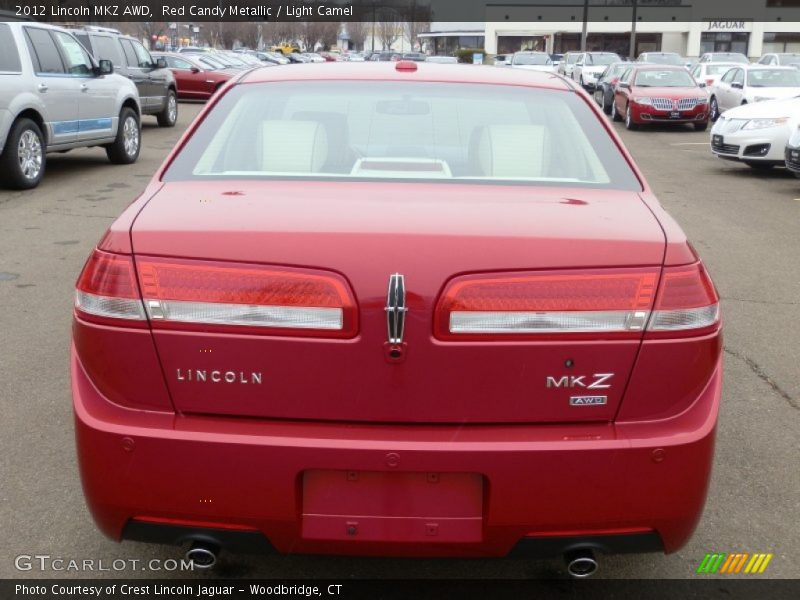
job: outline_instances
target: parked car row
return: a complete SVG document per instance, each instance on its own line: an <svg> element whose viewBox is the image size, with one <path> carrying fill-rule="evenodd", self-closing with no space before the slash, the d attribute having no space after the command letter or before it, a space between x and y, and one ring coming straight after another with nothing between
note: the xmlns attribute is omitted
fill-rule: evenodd
<svg viewBox="0 0 800 600"><path fill-rule="evenodd" d="M0 184L15 189L29 189L39 184L45 172L47 153L65 152L78 147L104 147L111 163L128 165L138 159L141 144L141 117L145 114L154 114L162 126L173 126L177 118L173 76L163 65L157 64L138 41L120 36L97 36L98 55L93 56L72 32L61 27L29 22L2 22L0 26ZM121 70L116 72L115 60Z"/></svg>
<svg viewBox="0 0 800 600"><path fill-rule="evenodd" d="M627 128L634 130L646 124L692 124L696 130L706 130L710 122L716 122L711 132L711 152L722 159L741 162L755 169L762 170L784 165L800 178L800 70L785 65L781 66L766 61L756 64L745 63L728 54L703 55L689 73L683 66L657 65L644 63L616 62L608 66L598 79L593 94L596 103L616 121L624 121ZM713 62L717 59L726 59L733 62Z"/></svg>
<svg viewBox="0 0 800 600"><path fill-rule="evenodd" d="M177 88L174 76L163 60L155 60L148 50L135 38L123 35L114 29L88 26L70 31L90 54L99 61L110 61L115 72L133 81L139 92L142 114L156 116L160 126L172 127L176 124L178 115Z"/></svg>

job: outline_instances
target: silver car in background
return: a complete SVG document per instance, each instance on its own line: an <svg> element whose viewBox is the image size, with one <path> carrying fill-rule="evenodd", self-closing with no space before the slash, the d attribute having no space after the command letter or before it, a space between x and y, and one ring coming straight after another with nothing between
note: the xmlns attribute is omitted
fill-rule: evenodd
<svg viewBox="0 0 800 600"><path fill-rule="evenodd" d="M123 76L113 74L113 66L108 60L97 63L70 32L61 28L38 23L18 22L0 23L0 185L16 189L28 189L39 185L45 170L47 152L62 152L78 147L103 146L112 163L127 164L135 162L139 155L141 134L139 97L135 84Z"/></svg>

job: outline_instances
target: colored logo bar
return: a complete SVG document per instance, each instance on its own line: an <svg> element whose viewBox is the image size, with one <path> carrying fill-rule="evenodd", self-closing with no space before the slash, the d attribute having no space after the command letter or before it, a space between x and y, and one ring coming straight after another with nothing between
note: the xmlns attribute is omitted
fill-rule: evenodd
<svg viewBox="0 0 800 600"><path fill-rule="evenodd" d="M707 553L697 569L696 573L723 574L757 574L764 573L769 563L773 557L773 553Z"/></svg>

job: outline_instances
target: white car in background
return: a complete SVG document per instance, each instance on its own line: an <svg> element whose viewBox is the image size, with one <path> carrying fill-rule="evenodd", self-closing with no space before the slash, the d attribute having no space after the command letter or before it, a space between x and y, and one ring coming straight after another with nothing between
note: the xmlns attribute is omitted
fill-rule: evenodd
<svg viewBox="0 0 800 600"><path fill-rule="evenodd" d="M739 63L720 63L706 62L696 64L692 67L690 72L697 83L705 85L711 99L714 93L714 89L725 74L733 68L741 66ZM714 103L710 101L710 121L716 121L720 114L718 104Z"/></svg>
<svg viewBox="0 0 800 600"><path fill-rule="evenodd" d="M581 86L590 90L594 90L598 80L610 64L621 62L622 60L616 53L608 52L586 52L580 57L575 65L571 76L574 81L578 82Z"/></svg>
<svg viewBox="0 0 800 600"><path fill-rule="evenodd" d="M724 62L706 62L696 64L690 71L693 77L699 84L704 83L709 90L716 85L720 78L729 70L740 65L736 63Z"/></svg>
<svg viewBox="0 0 800 600"><path fill-rule="evenodd" d="M717 121L711 131L711 149L713 154L723 159L743 162L752 168L766 169L785 164L785 149L792 134L800 123L800 97L787 99L767 101L743 105L725 112Z"/></svg>
<svg viewBox="0 0 800 600"><path fill-rule="evenodd" d="M764 55L758 60L758 64L772 66L795 66L800 65L800 53L770 53Z"/></svg>
<svg viewBox="0 0 800 600"><path fill-rule="evenodd" d="M565 53L557 67L557 72L562 75L568 78L571 78L575 65L584 53L574 51Z"/></svg>
<svg viewBox="0 0 800 600"><path fill-rule="evenodd" d="M304 57L308 59L308 62L315 63L325 63L326 61L320 54L314 53L306 52L308 53L299 53Z"/></svg>
<svg viewBox="0 0 800 600"><path fill-rule="evenodd" d="M555 72L553 62L549 54L543 52L525 51L514 53L511 59L510 66L515 69L530 70L544 72Z"/></svg>
<svg viewBox="0 0 800 600"><path fill-rule="evenodd" d="M800 95L800 70L792 67L767 67L759 65L736 66L727 71L709 91L712 120L728 110L742 105L777 99L791 98Z"/></svg>
<svg viewBox="0 0 800 600"><path fill-rule="evenodd" d="M704 54L699 58L698 63L727 63L742 64L746 65L751 63L745 54L736 52L709 52Z"/></svg>

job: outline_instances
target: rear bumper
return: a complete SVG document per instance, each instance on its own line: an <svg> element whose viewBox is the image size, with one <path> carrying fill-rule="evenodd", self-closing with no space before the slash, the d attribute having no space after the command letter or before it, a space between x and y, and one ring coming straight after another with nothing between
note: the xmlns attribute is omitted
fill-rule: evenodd
<svg viewBox="0 0 800 600"><path fill-rule="evenodd" d="M785 166L794 173L800 174L800 147L787 146L785 150Z"/></svg>
<svg viewBox="0 0 800 600"><path fill-rule="evenodd" d="M0 108L0 154L3 152L8 135L13 121L11 112L9 110Z"/></svg>
<svg viewBox="0 0 800 600"><path fill-rule="evenodd" d="M689 539L702 513L711 467L721 384L721 366L693 405L678 416L664 421L566 426L393 426L308 423L183 416L126 409L106 401L88 379L72 349L72 382L80 470L87 503L99 528L111 538L178 543L192 539L216 539L214 535L228 535L222 544L241 551L249 548L233 539L249 538L257 552L273 549L285 553L421 556L461 556L552 555L583 545L607 552L677 550ZM392 501L371 499L385 514L366 518L362 515L327 514L324 528L311 526L304 494L304 477L311 471L349 474L477 474L482 482L477 531L474 520L451 539L437 537L428 517L400 528L394 526ZM365 530L362 538L347 531L353 522ZM445 519L435 527L446 533L453 524Z"/></svg>

